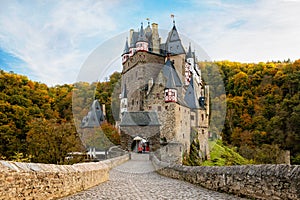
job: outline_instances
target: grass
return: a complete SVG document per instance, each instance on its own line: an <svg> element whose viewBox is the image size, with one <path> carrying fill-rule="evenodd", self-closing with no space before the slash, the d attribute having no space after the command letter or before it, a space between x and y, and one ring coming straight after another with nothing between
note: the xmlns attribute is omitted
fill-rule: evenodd
<svg viewBox="0 0 300 200"><path fill-rule="evenodd" d="M221 140L217 140L217 141L209 141L211 149L210 150L210 160L207 160L205 161L200 165L205 166L217 166L236 165L243 165L250 164L252 163L248 160L244 158L235 151L234 149L224 145Z"/></svg>

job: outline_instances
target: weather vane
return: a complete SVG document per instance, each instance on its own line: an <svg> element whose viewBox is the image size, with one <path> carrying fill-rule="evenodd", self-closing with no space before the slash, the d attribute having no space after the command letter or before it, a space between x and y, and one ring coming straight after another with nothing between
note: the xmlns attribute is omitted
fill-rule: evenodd
<svg viewBox="0 0 300 200"><path fill-rule="evenodd" d="M175 18L174 20L175 16L174 14L171 14L171 18L173 19L173 23L175 26Z"/></svg>

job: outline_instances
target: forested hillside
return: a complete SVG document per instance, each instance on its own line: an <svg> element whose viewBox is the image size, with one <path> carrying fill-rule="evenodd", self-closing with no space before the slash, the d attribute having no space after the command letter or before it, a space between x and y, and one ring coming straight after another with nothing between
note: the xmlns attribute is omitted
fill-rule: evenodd
<svg viewBox="0 0 300 200"><path fill-rule="evenodd" d="M66 84L61 86L49 87L44 84L32 81L25 76L19 75L12 72L5 72L1 69L0 74L0 159L50 163L68 163L65 159L68 152L79 151L85 151L81 143L81 141L77 133L73 122L72 105L72 92L75 86ZM115 135L116 131L112 125L108 124L104 124L103 130L107 134L108 138L114 138L114 141L118 141ZM103 90L108 93L108 99L102 99L107 105L109 113L110 106L109 91ZM89 88L94 84L81 83L81 89ZM106 85L110 82L105 83L95 83L97 87L102 88L102 85ZM108 115L110 122L113 116ZM88 97L90 96L86 94L83 100ZM85 114L89 111L86 109ZM100 98L102 96L96 95Z"/></svg>
<svg viewBox="0 0 300 200"><path fill-rule="evenodd" d="M293 63L287 62L270 62L266 63L250 64L226 61L210 63L201 63L202 69L204 71L209 69L211 65L217 65L223 78L226 92L226 98L227 108L225 124L222 135L223 141L230 145L235 146L241 155L258 163L278 163L282 162L282 150L290 150L292 163L296 164L300 164L300 93L300 59Z"/></svg>
<svg viewBox="0 0 300 200"><path fill-rule="evenodd" d="M0 159L16 160L51 163L67 163L64 159L68 152L75 151L84 151L74 125L72 110L72 93L76 94L73 98L73 112L78 112L80 117L74 123L79 123L81 118L89 112L89 106L95 96L101 103L106 105L107 120L112 124L105 124L105 134L117 144L119 139L113 126L114 121L118 116L118 101L120 73L111 74L109 81L98 83L77 83L73 85L66 85L50 87L44 84L31 81L27 77L0 70ZM210 71L213 64L221 74L227 95L213 96L210 103L226 101L227 106L225 123L222 133L223 143L236 148L241 155L255 163L282 163L283 150L289 150L291 154L291 160L293 164L300 164L300 91L300 59L293 63L287 62L275 62L252 64L224 61L199 63L204 75ZM218 120L218 112L215 112L211 120ZM212 87L211 90L222 90L222 87ZM219 128L213 127L212 133ZM221 121L216 125L221 127ZM226 104L217 104L222 106Z"/></svg>

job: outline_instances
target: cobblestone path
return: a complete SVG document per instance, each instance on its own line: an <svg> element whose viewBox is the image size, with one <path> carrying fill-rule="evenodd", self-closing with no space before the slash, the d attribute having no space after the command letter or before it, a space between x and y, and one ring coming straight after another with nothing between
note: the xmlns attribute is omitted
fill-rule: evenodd
<svg viewBox="0 0 300 200"><path fill-rule="evenodd" d="M103 183L99 185L71 196L63 198L63 200L77 200L82 199L87 200L110 199L134 200L173 199L177 199L184 200L188 199L207 200L224 200L243 199L231 195L220 193L202 188L183 181L178 180L165 177L160 175L155 172L148 155L146 154L132 154L132 159L129 161L111 170L109 181Z"/></svg>

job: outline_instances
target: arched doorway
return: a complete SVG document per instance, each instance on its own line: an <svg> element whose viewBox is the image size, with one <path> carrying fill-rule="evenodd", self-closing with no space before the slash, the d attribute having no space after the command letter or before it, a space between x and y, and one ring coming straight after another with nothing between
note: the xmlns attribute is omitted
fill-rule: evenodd
<svg viewBox="0 0 300 200"><path fill-rule="evenodd" d="M139 136L135 136L137 137L134 137L131 145L131 149L133 152L142 153L148 153L150 150L150 144L148 140Z"/></svg>

